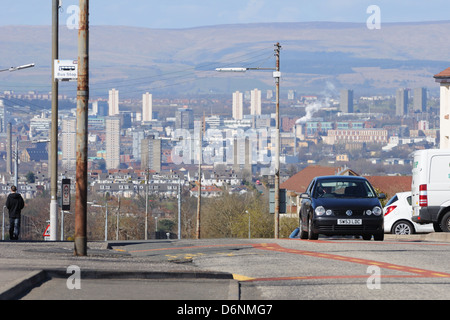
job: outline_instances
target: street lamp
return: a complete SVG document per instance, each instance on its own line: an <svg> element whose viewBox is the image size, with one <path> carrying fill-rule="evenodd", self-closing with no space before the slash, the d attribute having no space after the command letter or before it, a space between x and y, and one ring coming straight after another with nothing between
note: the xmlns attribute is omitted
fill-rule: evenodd
<svg viewBox="0 0 450 320"><path fill-rule="evenodd" d="M12 67L5 69L0 69L0 72L4 72L7 71L11 72L24 69L29 68L31 68L35 66L35 64L33 63L29 64L19 66L13 67Z"/></svg>
<svg viewBox="0 0 450 320"><path fill-rule="evenodd" d="M19 66L13 67L12 67L5 69L0 69L0 72L4 72L7 71L11 72L20 70L34 67L36 65L33 63L29 64ZM16 140L16 145L15 164L15 176L14 183L17 188L18 186L18 161L18 140ZM11 148L11 146L8 146L8 148Z"/></svg>
<svg viewBox="0 0 450 320"><path fill-rule="evenodd" d="M2 241L4 240L5 234L5 209L8 207L4 206L3 205L2 218Z"/></svg>
<svg viewBox="0 0 450 320"><path fill-rule="evenodd" d="M259 68L261 67L255 68L244 68L236 67L232 67L230 68L216 68L215 70L219 72L245 72L249 70L276 70L276 68Z"/></svg>
<svg viewBox="0 0 450 320"><path fill-rule="evenodd" d="M275 164L275 177L274 181L275 195L274 229L274 237L277 239L279 236L279 198L280 166L280 116L279 112L280 92L280 80L281 76L280 67L280 55L281 47L280 43L276 43L275 46L276 67L274 68L218 68L214 69L219 72L245 72L249 70L272 70L276 85L276 131Z"/></svg>
<svg viewBox="0 0 450 320"><path fill-rule="evenodd" d="M104 206L102 205L96 204L93 202L86 202L92 207L96 207L105 208L105 241L107 241L108 235L108 203L109 202L105 201L105 205Z"/></svg>
<svg viewBox="0 0 450 320"><path fill-rule="evenodd" d="M247 210L244 212L248 214L248 238L251 239L251 218L250 214L248 210Z"/></svg>

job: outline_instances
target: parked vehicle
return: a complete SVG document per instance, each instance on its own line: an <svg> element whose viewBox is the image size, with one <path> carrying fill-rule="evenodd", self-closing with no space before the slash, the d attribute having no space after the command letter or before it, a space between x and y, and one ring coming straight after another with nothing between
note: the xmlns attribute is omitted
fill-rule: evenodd
<svg viewBox="0 0 450 320"><path fill-rule="evenodd" d="M387 203L383 209L384 217L384 229L385 233L389 233L403 235L407 235L417 233L428 233L434 231L432 224L427 224L421 225L416 223L411 220L412 216L412 205L411 207L412 197L411 192L399 192L392 197Z"/></svg>
<svg viewBox="0 0 450 320"><path fill-rule="evenodd" d="M328 235L354 235L361 236L366 240L370 240L373 234L375 240L382 241L384 237L383 219L382 208L379 200L386 197L381 193L379 198L374 189L366 178L353 176L321 176L313 179L309 185L306 192L300 195L301 199L299 215L299 219L300 239L318 240L319 234Z"/></svg>
<svg viewBox="0 0 450 320"><path fill-rule="evenodd" d="M413 212L412 221L421 224L433 223L434 229L436 231L450 232L450 150L438 149L429 149L425 150L420 150L413 153L412 188L412 206Z"/></svg>

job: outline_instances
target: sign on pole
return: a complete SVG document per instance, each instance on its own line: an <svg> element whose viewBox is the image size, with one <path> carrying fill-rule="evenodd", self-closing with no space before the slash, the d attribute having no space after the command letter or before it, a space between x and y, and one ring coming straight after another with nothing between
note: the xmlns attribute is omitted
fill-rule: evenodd
<svg viewBox="0 0 450 320"><path fill-rule="evenodd" d="M45 230L43 234L44 239L46 237L50 237L50 225L49 223Z"/></svg>
<svg viewBox="0 0 450 320"><path fill-rule="evenodd" d="M70 211L70 188L71 180L69 179L62 179L62 210L65 211Z"/></svg>
<svg viewBox="0 0 450 320"><path fill-rule="evenodd" d="M286 213L286 189L279 189L279 214ZM274 214L275 212L275 190L276 189L272 188L269 191L269 213Z"/></svg>
<svg viewBox="0 0 450 320"><path fill-rule="evenodd" d="M78 61L76 60L55 60L54 63L54 80L57 81L77 81L78 75Z"/></svg>

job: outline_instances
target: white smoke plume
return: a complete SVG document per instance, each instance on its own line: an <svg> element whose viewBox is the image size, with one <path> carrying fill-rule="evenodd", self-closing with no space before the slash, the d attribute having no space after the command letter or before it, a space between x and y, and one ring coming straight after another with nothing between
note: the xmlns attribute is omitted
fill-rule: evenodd
<svg viewBox="0 0 450 320"><path fill-rule="evenodd" d="M336 90L335 86L330 82L326 82L326 87L323 93L322 93L325 97L320 100L318 100L306 106L305 110L306 114L306 115L296 121L296 124L304 123L312 119L314 114L320 110L320 109L325 108L330 106L330 100L332 95Z"/></svg>

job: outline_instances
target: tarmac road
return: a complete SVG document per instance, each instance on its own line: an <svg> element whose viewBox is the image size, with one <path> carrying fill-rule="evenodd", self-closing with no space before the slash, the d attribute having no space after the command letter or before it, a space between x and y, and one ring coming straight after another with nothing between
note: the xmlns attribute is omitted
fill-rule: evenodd
<svg viewBox="0 0 450 320"><path fill-rule="evenodd" d="M450 298L450 244L445 237L430 239L411 236L407 238L389 237L383 242L328 238L317 241L308 241L289 239L225 239L152 241L90 242L87 258L73 256L73 242L0 242L0 299L9 299L108 300L120 299L159 300L257 300L262 301L312 299L362 300L381 299L409 299L432 300ZM68 289L68 280L72 273L66 273L69 266L79 266L81 289Z"/></svg>
<svg viewBox="0 0 450 320"><path fill-rule="evenodd" d="M441 242L424 240L424 236L419 235L415 237L399 237L387 236L384 242L367 241L344 238L327 238L317 241L257 239L253 240L239 239L204 240L195 242L184 241L168 245L143 244L119 245L113 248L125 251L136 257L146 256L151 259L166 259L173 262L191 264L203 270L230 273L239 281L241 300L258 300L337 299L341 300L406 299L434 300L450 298L450 243L446 242L447 235L440 236Z"/></svg>

